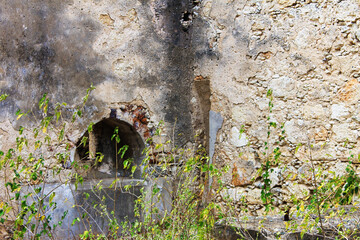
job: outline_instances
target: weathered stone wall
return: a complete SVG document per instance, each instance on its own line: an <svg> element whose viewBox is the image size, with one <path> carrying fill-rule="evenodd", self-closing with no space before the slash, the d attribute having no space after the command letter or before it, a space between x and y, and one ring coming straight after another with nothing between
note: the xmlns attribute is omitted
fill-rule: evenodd
<svg viewBox="0 0 360 240"><path fill-rule="evenodd" d="M114 126L121 121L125 130L120 135L123 141L132 138L131 134L139 134L139 139L134 140L135 150L141 152L147 137L151 136L153 129L160 121L164 121L166 137L172 138L179 146L191 141L194 130L191 121L191 94L193 74L192 68L194 51L191 50L191 31L186 27L187 17L185 13L192 8L192 2L185 0L117 1L59 0L31 0L27 1L15 0L13 1L0 1L0 93L5 93L10 96L0 104L0 149L5 152L16 145L17 130L22 126L31 128L33 121L41 114L37 104L44 93L48 93L51 104L48 112L52 112L55 102L68 103L63 114L64 120L70 122L76 106L81 105L87 90L92 84L96 87L84 109L82 117L66 138L74 144L78 143L90 123L97 123L104 118L118 119ZM56 190L59 210L69 208L67 203L76 203L78 197L72 190L72 184L64 184L58 191L56 186L71 168L70 163L62 163L63 171L60 175L47 174L47 189ZM105 204L116 207L118 220L133 219L134 201L139 190L136 186L135 195L122 193L122 188L118 185L115 201L110 200ZM35 153L44 158L46 167L55 164L53 150L45 147ZM3 171L0 175L0 202L9 197L2 187L9 177ZM77 193L82 197L83 192L92 192L91 181L87 177L84 181L84 188ZM30 112L29 118L16 119L15 111ZM106 140L98 138L108 148L116 154L118 150ZM101 173L105 172L104 176L110 178L119 177L117 169L113 174L107 174L109 169L102 169ZM169 195L163 193L159 209L166 209L164 197ZM79 155L72 149L68 160L73 161ZM77 209L71 207L69 214L73 218L78 215ZM67 225L76 234L82 233L81 229ZM92 196L90 202L101 201L98 196ZM100 218L104 230L108 222ZM26 130L24 134L31 139L33 135ZM101 167L112 166L110 159L106 165L102 163ZM160 186L165 186L165 182L160 178ZM60 235L67 239L69 232ZM98 147L91 146L86 152ZM21 193L26 194L26 186ZM148 181L146 187L152 187ZM127 182L121 180L120 185ZM150 194L152 190L144 190Z"/></svg>
<svg viewBox="0 0 360 240"><path fill-rule="evenodd" d="M48 92L54 102L70 102L69 108L80 101L91 82L96 88L85 111L85 120L79 126L78 137L91 121L96 122L110 114L110 109L123 109L133 104L147 110L151 125L165 119L166 134L171 137L174 124L176 143L183 144L191 140L196 130L207 142L209 137L216 140L216 146L207 146L214 151L213 162L220 166L230 165L230 172L223 178L229 188L218 197L219 201L228 194L237 203L244 195L253 214L261 214L261 182L253 180L263 158L264 142L269 142L270 149L274 146L279 132L272 127L271 139L267 139L269 120L284 126L286 139L280 143L281 161L288 164L287 168L275 168L271 175L273 191L278 193L276 203L279 207L291 204L291 194L305 196L310 190L309 144L313 144L312 157L316 163L324 163L327 168L339 174L343 173L350 153L357 158L360 148L358 141L360 118L358 106L360 98L359 68L360 24L359 12L360 4L357 0L330 1L280 0L206 0L200 1L174 0L109 1L93 0L65 1L14 0L0 2L0 89L10 95L6 101L0 103L0 148L6 148L18 124L28 123L15 121L15 111L20 108L24 110L37 109L36 103L43 93ZM223 125L216 135L211 129L213 119L209 118L209 110L221 115L224 121L216 120ZM269 113L267 93L269 89L273 89L274 109ZM296 152L296 145L303 144Z"/></svg>
<svg viewBox="0 0 360 240"><path fill-rule="evenodd" d="M221 114L225 121L218 133L214 161L219 165L230 164L231 170L224 178L229 188L219 196L219 200L228 195L237 202L244 196L253 214L259 214L264 210L259 207L262 182L254 180L261 163L269 155L263 156L265 142L269 142L269 153L277 146L275 142L281 132L279 126L283 124L285 132L285 141L280 141L281 160L287 167L275 167L270 175L272 191L275 195L275 204L281 206L292 205L291 195L295 194L300 198L309 195L312 184L311 180L309 144L314 146L311 152L315 164L324 163L324 168L339 174L343 174L351 153L356 163L360 148L358 140L359 134L359 107L360 94L359 71L360 21L359 16L360 2L355 0L337 1L309 1L289 0L267 1L235 1L210 0L202 2L196 26L200 25L207 26L199 33L204 37L197 47L195 55L195 76L201 76L210 80L211 92L211 109ZM269 89L273 90L273 111L269 113L267 93ZM277 123L278 131L271 127L271 137L267 139L268 126L270 121ZM240 134L243 125L245 132ZM303 144L297 151L298 144Z"/></svg>
<svg viewBox="0 0 360 240"><path fill-rule="evenodd" d="M170 133L175 126L176 133L184 133L176 139L182 145L191 138L192 133L190 108L193 53L191 49L191 36L189 32L184 31L180 21L182 16L192 5L189 1L74 1L25 1L0 1L0 82L1 92L9 94L9 98L1 104L1 122L10 119L15 128L24 122L14 122L16 110L21 109L25 111L32 109L36 112L36 104L44 93L49 93L52 102L66 102L70 104L69 108L80 102L92 82L96 88L89 103L85 110L87 120L79 128L84 130L91 121L96 122L110 113L110 109L133 103L148 108L150 120L156 123L163 119ZM9 131L4 127L4 132Z"/></svg>

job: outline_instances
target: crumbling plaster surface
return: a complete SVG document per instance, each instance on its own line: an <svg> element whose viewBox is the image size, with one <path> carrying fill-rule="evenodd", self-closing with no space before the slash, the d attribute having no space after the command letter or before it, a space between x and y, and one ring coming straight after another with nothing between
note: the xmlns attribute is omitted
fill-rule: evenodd
<svg viewBox="0 0 360 240"><path fill-rule="evenodd" d="M249 210L255 215L262 213L260 196L262 183L253 179L263 160L264 141L270 142L270 148L281 131L272 130L271 139L267 139L268 117L279 126L284 125L286 140L279 145L282 152L281 160L289 165L287 168L275 168L270 177L275 197L275 204L281 208L292 203L291 194L297 194L300 198L309 193L311 188L309 160L308 143L313 144L312 157L318 163L324 163L324 167L339 174L344 173L349 156L353 154L356 168L357 157L360 152L359 135L359 107L360 93L359 72L360 20L359 16L360 2L355 0L337 1L310 1L288 0L269 1L251 0L247 1L203 0L197 24L206 26L199 34L206 35L207 40L198 45L195 55L195 75L210 79L211 91L211 110L222 114L224 123L218 134L214 161L221 166L226 164L230 166L230 171L224 178L228 186L218 198L219 202L228 195L237 203L245 196L249 205ZM269 88L273 90L273 112L269 114L267 92ZM245 131L241 135L240 130L243 124ZM303 144L296 153L296 145Z"/></svg>
<svg viewBox="0 0 360 240"><path fill-rule="evenodd" d="M278 0L208 0L198 1L178 0L104 1L71 0L65 1L14 0L0 2L0 32L5 34L0 34L0 89L10 95L8 99L0 104L1 135L0 140L4 147L3 138L8 140L13 127L27 123L15 121L14 113L18 109L28 110L36 107L35 103L46 91L54 101L67 102L72 106L79 102L92 82L96 88L85 110L85 119L79 126L78 136L90 121L98 121L109 114L111 108L119 109L131 103L148 108L150 121L156 123L164 119L168 133L172 132L172 128L176 123L177 142L183 144L195 134L194 130L207 126L207 109L220 114L223 119L222 127L218 132L213 162L221 166L230 165L230 172L223 178L228 187L216 198L220 201L228 195L237 203L245 195L250 211L255 215L262 213L260 194L261 182L252 181L261 162L267 133L269 111L266 94L269 89L273 89L274 107L269 119L279 125L284 125L286 140L280 147L282 152L282 161L290 164L285 171L281 168L275 169L270 176L277 198L275 202L279 207L291 204L291 193L301 197L309 191L308 141L315 146L312 155L314 160L341 174L344 170L350 152L357 157L360 151L359 136L360 112L358 106L360 98L359 68L360 20L359 14L360 3L355 0L332 1ZM211 92L210 106L199 106L205 101L200 94ZM192 81L204 81L199 90ZM295 153L295 148L300 142L304 145ZM241 134L242 124L246 130Z"/></svg>
<svg viewBox="0 0 360 240"><path fill-rule="evenodd" d="M96 88L85 111L87 121L82 122L78 128L83 128L92 121L99 120L111 106L140 100L148 106L153 122L164 120L167 128L173 128L176 122L176 133L184 133L176 139L180 144L186 143L192 134L190 110L190 94L192 75L192 51L189 51L191 33L183 31L180 21L183 12L192 6L186 1L166 1L162 0L142 1L72 1L42 1L34 0L26 1L0 1L0 32L5 34L0 35L0 82L1 92L9 94L7 101L1 102L0 120L10 119L15 128L27 122L14 121L16 109L26 111L33 108L36 113L36 103L44 93L49 93L52 102L68 102L70 108L81 101L92 82Z"/></svg>

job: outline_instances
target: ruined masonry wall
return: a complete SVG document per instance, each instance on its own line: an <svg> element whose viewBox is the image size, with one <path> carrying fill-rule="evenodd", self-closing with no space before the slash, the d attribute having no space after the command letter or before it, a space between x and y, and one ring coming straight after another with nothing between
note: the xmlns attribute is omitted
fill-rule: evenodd
<svg viewBox="0 0 360 240"><path fill-rule="evenodd" d="M48 93L52 102L68 102L69 110L80 103L91 83L96 87L84 112L84 121L78 125L82 132L91 121L96 122L105 117L109 117L110 109L132 104L147 108L152 119L148 119L155 125L162 120L171 133L175 125L175 133L184 133L175 139L181 145L187 142L192 134L190 98L192 74L191 68L193 57L192 51L188 51L190 43L190 33L183 31L180 20L183 13L191 7L189 1L105 1L69 0L64 1L16 0L12 1L0 1L0 91L9 94L8 100L0 103L0 121L4 122L8 119L15 129L20 125L29 125L25 120L15 121L17 109L37 111L36 104L44 93ZM4 132L11 131L2 126Z"/></svg>
<svg viewBox="0 0 360 240"><path fill-rule="evenodd" d="M35 104L46 91L54 102L68 102L70 108L80 101L91 82L96 88L85 110L85 116L73 136L76 141L88 124L109 116L111 109L122 109L126 106L145 109L149 129L161 120L165 122L165 135L172 137L174 125L176 142L183 145L191 140L196 131L205 141L216 138L216 145L208 147L214 150L213 162L219 166L230 165L230 172L223 177L228 188L216 197L220 202L229 195L236 205L244 195L253 215L262 214L260 194L261 182L253 179L264 158L264 141L274 148L279 131L272 128L271 139L267 139L268 117L279 126L284 125L286 139L280 145L282 162L289 164L287 168L275 168L270 177L278 208L291 205L291 193L303 198L310 190L310 172L308 144L313 144L312 158L337 174L344 174L349 155L357 157L360 152L359 136L360 114L359 106L360 94L359 72L360 20L360 2L356 0L331 1L301 0L149 0L129 1L115 0L105 1L69 0L65 1L14 0L0 2L0 32L5 34L0 34L0 90L10 95L6 101L0 103L0 149L9 148L15 132L19 126L28 124L25 120L15 121L16 109L37 109ZM273 111L269 114L267 93L269 89L273 89ZM211 116L216 116L222 126L216 134L211 129L214 120ZM245 131L239 136L243 125ZM208 116L211 109L215 114ZM302 146L295 150L300 142ZM354 166L358 169L356 160Z"/></svg>
<svg viewBox="0 0 360 240"><path fill-rule="evenodd" d="M270 142L270 151L277 146L275 142L281 132L279 128L283 123L285 133L285 141L280 141L281 160L287 167L275 167L270 175L272 191L275 195L275 204L280 210L292 205L291 194L303 199L311 192L311 175L309 159L309 144L314 146L311 152L314 161L337 175L344 174L349 158L353 154L354 168L360 171L358 166L360 113L359 107L360 93L359 73L360 21L360 2L355 0L337 1L301 1L297 0L257 1L234 1L208 0L202 2L200 16L207 29L203 32L207 37L207 47L213 54L204 58L197 53L195 74L211 80L211 110L221 113L225 121L217 136L214 161L219 165L230 165L230 171L224 178L229 187L218 196L219 202L229 195L237 205L244 196L251 212L255 215L263 213L260 196L262 183L253 179L264 158L264 142ZM269 113L267 93L269 89L273 89L273 112ZM267 140L268 118L277 124L278 130L271 128L271 138ZM242 124L246 130L240 135ZM303 145L296 151L298 144Z"/></svg>

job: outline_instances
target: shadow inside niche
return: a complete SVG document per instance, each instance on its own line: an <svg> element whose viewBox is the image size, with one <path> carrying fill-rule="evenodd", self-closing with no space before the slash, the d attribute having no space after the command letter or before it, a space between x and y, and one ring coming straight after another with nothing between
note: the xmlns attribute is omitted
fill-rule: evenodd
<svg viewBox="0 0 360 240"><path fill-rule="evenodd" d="M87 174L86 178L96 179L120 177L132 177L137 179L141 179L141 167L143 156L142 152L145 145L139 133L129 124L123 121L116 119L111 118L107 119L104 119L94 125L92 133L87 131L77 144L77 158L84 163L88 163L93 167ZM97 161L96 156L99 156L99 152L104 156L101 162ZM124 164L124 161L128 161L130 164L127 168ZM133 176L131 170L134 165L136 169ZM115 141L118 137L119 142Z"/></svg>

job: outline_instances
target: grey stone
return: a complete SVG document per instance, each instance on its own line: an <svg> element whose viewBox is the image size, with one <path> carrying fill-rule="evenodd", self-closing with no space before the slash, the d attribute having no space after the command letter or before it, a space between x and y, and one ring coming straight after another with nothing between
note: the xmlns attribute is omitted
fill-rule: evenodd
<svg viewBox="0 0 360 240"><path fill-rule="evenodd" d="M215 145L217 137L217 133L218 131L222 126L223 122L223 118L220 113L217 113L211 110L210 109L209 116L209 160L209 164L212 164L213 162L213 158L215 150ZM212 178L210 178L209 181L209 186L208 190L209 192L212 184Z"/></svg>
<svg viewBox="0 0 360 240"><path fill-rule="evenodd" d="M37 195L42 198L48 194L44 201L46 205L50 204L49 200L49 193L55 193L53 200L57 205L56 211L48 211L46 217L51 216L50 225L56 224L60 221L64 222L62 226L57 228L56 232L66 239L72 238L73 234L78 235L83 233L89 226L91 223L93 232L101 234L109 225L109 220L102 213L103 209L97 204L98 208L93 207L96 203L101 202L102 196L113 196L114 190L113 188L107 188L113 180L107 181L105 180L101 185L105 187L100 192L92 189L98 182L85 181L82 185L78 185L76 190L75 184L68 184L60 185L56 183L22 188L21 194L33 193L33 189L40 187L45 188ZM134 214L134 206L136 198L141 194L140 188L147 185L142 181L130 180L122 182L123 186L129 184L133 186L129 192L118 186L116 193L115 209L113 208L114 204L113 199L107 197L104 203L107 208L106 210L108 215L112 211L114 211L114 215L118 221L123 221L127 218L130 222L134 222L137 218ZM72 223L75 218L80 217L81 219L83 213L86 213L85 217L86 227L80 222L73 225ZM66 216L63 220L61 219L65 211L68 211ZM32 204L32 198L28 198L28 204ZM89 198L85 198L85 194L89 194Z"/></svg>
<svg viewBox="0 0 360 240"><path fill-rule="evenodd" d="M211 110L210 109L209 116L209 155L211 160L214 154L215 144L217 137L217 133L218 131L221 127L223 123L223 118L221 115L221 113L217 113Z"/></svg>

